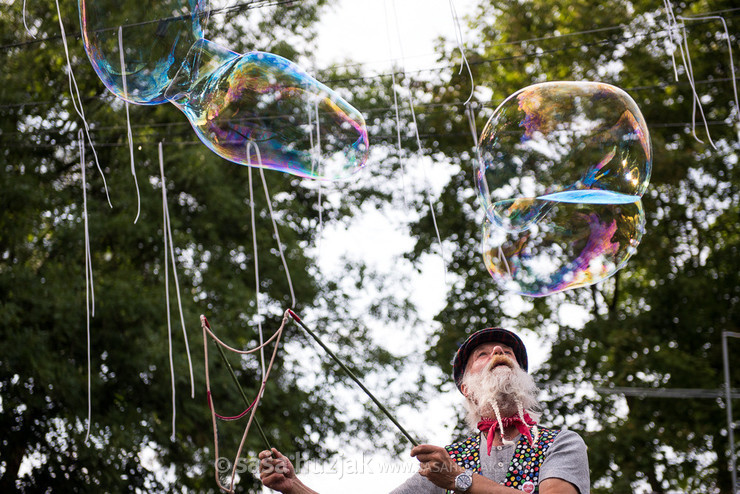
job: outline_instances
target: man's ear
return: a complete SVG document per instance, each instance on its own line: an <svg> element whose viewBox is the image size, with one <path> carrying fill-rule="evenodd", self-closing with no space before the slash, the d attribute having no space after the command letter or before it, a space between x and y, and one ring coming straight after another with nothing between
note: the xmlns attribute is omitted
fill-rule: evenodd
<svg viewBox="0 0 740 494"><path fill-rule="evenodd" d="M472 403L477 406L478 405L478 401L475 397L471 398L469 396L470 392L468 386L464 385L466 384L461 384L460 386L460 390L466 399L470 401Z"/></svg>

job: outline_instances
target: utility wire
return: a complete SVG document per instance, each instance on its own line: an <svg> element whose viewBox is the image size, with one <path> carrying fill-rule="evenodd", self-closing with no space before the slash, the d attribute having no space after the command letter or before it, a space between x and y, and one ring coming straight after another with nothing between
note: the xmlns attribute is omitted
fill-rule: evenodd
<svg viewBox="0 0 740 494"><path fill-rule="evenodd" d="M11 149L57 149L66 145L70 145L74 144L74 139L70 139L68 143L40 144L27 144L14 139L14 144L4 147ZM150 133L143 133L134 135L137 139L137 146L156 146L159 141L165 138L159 135L154 135ZM462 138L471 136L469 132L459 132L457 133L420 133L419 137L423 139L446 139L458 137ZM685 128L690 129L692 122L672 122L666 123L649 124L650 130ZM186 141L164 141L163 146L189 146L204 145L200 140L190 140ZM96 148L109 148L128 147L128 144L124 142L95 142ZM374 138L380 141L390 141L396 139L396 134L375 134ZM731 125L727 121L708 121L708 125L714 126ZM406 140L415 139L415 136L406 136ZM174 136L168 135L169 139Z"/></svg>
<svg viewBox="0 0 740 494"><path fill-rule="evenodd" d="M273 6L292 5L300 0L251 0L230 6L216 9L210 9L196 15L206 18L212 15L223 14ZM22 48L34 45L47 43L51 41L58 41L63 38L70 39L81 39L82 32L74 32L63 35L57 35L4 45L0 45L0 51L4 51L16 48ZM123 28L176 20L186 17L192 17L188 15L175 17L159 18L144 22L124 24L119 27ZM118 29L119 25L114 28Z"/></svg>
<svg viewBox="0 0 740 494"><path fill-rule="evenodd" d="M151 144L158 139L169 139L177 137L183 137L190 134L190 132L178 133L179 134L171 133L155 135L147 131L139 133L133 133L132 136L137 139L137 145L144 144ZM663 122L661 123L648 124L649 129L668 128L678 128L691 127L692 122ZM457 137L469 135L469 132L460 132L458 133L420 133L420 137L427 139L430 138L442 138ZM6 137L17 143L17 137L26 136L30 133L16 132L14 133L0 134L0 138ZM732 121L722 120L715 120L707 122L709 126L732 126ZM14 148L56 147L60 147L60 143L50 144L45 144L41 143L38 145L22 146L8 146ZM165 143L167 145L178 144L203 144L198 140L192 140L190 141L177 141ZM54 134L60 137L70 137L69 143L74 142L73 136L76 131L71 131L61 134ZM379 140L385 140L394 137L390 135L374 133L372 137ZM96 147L99 145L104 146L118 146L119 142L110 142L108 143L95 143ZM428 116L436 114L441 114L441 112L432 113L418 114L418 116ZM142 128L146 129L146 126L133 126L133 128ZM97 132L91 132L92 137L98 136ZM405 138L410 139L411 136L406 135ZM43 135L46 133L42 132L39 134Z"/></svg>
<svg viewBox="0 0 740 494"><path fill-rule="evenodd" d="M30 129L27 131L23 131L1 134L0 132L0 137L14 138L31 134L38 136L52 135L61 137L74 135L76 131L72 130L65 132L55 132L51 129L46 129L36 130ZM658 123L647 124L649 128L682 127L687 125L691 126L692 122L662 122ZM146 131L139 133L133 133L133 137L142 138L154 138L155 136L149 131L152 127L145 124L133 125L131 129L143 129ZM119 127L109 127L98 129L94 129L91 135L96 136L100 136L102 130L109 131L113 133L120 132L126 128L121 126ZM160 124L161 127L170 128L178 127L183 128L190 127L189 122L175 122L166 124ZM426 137L441 137L457 135L462 135L447 133L442 134L436 133L423 133L419 136ZM733 122L725 120L714 120L707 123L712 126L729 125ZM422 116L426 117L443 114L446 112L437 111L418 114ZM182 133L174 133L168 132L165 137L176 137L191 134L187 131ZM377 138L387 138L388 136L376 133L372 135ZM383 112L390 112L394 108L385 108ZM464 106L463 101L455 106Z"/></svg>
<svg viewBox="0 0 740 494"><path fill-rule="evenodd" d="M634 86L621 88L626 91L642 91L654 89L664 89L668 87L677 87L690 85L688 82L679 81L675 82L668 82L650 85ZM29 100L24 102L5 104L0 105L0 110L31 106L53 105L62 102L70 101L68 97L57 101L39 101ZM444 103L417 103L414 107L457 106L464 106L464 101ZM733 79L729 77L723 78L716 78L694 81L695 85L715 84L721 82L731 82ZM475 106L496 108L500 102L492 103L471 102L470 105ZM395 107L375 107L377 108L364 109L363 113L372 113L376 111L388 111ZM85 98L81 101L85 102L103 99L99 96ZM276 115L272 116L260 117L260 119L282 118L288 115ZM381 76L371 76L364 78L367 79L382 77L391 77L391 73ZM155 124L146 125L149 127L153 127L172 124ZM187 125L187 122L175 123L175 125ZM735 80L740 80L740 76L736 76ZM326 81L326 83L338 82L336 81ZM397 75L403 72L396 72Z"/></svg>
<svg viewBox="0 0 740 494"><path fill-rule="evenodd" d="M666 34L667 30L662 29L658 30L651 30L626 36L622 36L616 39L603 39L592 42L544 50L540 49L537 53L520 54L507 56L469 61L469 65L484 65L519 59L535 59L543 56L576 49L580 49L607 44L615 44L632 39L657 35ZM441 66L419 69L412 71L399 70L392 73L336 78L323 80L324 84L353 83L360 81L369 81L388 77L423 73L428 72L442 72L455 67L455 64L446 64ZM604 31L625 29L625 24L615 26L550 36L539 37L522 40L505 42L492 45L492 47L516 44L526 44L535 41L549 40ZM52 105L57 101L39 101L29 100L27 101L0 105L0 109L7 108L14 108L35 105ZM701 15L710 15L720 12L739 12L740 8L709 12ZM272 0L273 2L292 3L297 0ZM0 46L1 50L11 45ZM39 40L34 40L27 43L35 43ZM323 69L318 72L326 71L330 69ZM702 22L707 23L712 21L707 20ZM61 39L61 35L54 38ZM92 97L85 100L96 99ZM364 64L352 64L361 66ZM698 26L701 22L693 25ZM331 66L337 68L342 66ZM237 7L229 7L233 9Z"/></svg>
<svg viewBox="0 0 740 494"><path fill-rule="evenodd" d="M588 43L573 44L568 46L544 50L537 46L531 47L534 53L527 53L503 56L492 58L483 58L476 60L468 60L470 66L486 65L520 59L535 59L542 58L543 55L547 55L603 45L613 45L638 38L642 38L657 34L667 34L668 30L662 29L621 36L613 39L603 39ZM426 72L441 72L456 67L456 64L447 64L434 67L419 69L412 71L396 71L394 75L419 74ZM388 77L390 74L384 73L371 76L355 76L338 79L330 79L325 82L329 83L363 81ZM494 47L509 44L526 44L526 41L519 41L491 45ZM543 38L544 39L554 39L557 37Z"/></svg>
<svg viewBox="0 0 740 494"><path fill-rule="evenodd" d="M668 29L655 29L620 37L615 39L603 39L592 42L545 50L541 50L535 53L522 54L471 61L470 65L482 65L523 58L538 58L543 55L607 44L614 44L632 39L658 35L664 35L668 34ZM493 44L491 48L510 45L525 45L537 41L554 40L594 33L622 30L631 26L623 24L614 26L578 31L556 35L536 37L522 40L515 40ZM390 72L371 76L363 76L329 79L323 82L332 83L364 81L386 77L390 77ZM420 69L412 71L395 71L393 75L416 74L427 72L439 72L455 67L455 64L448 64L440 66ZM42 39L0 46L0 51L22 45L33 44L43 41L61 39L61 35ZM318 69L319 73L338 68L354 66L362 66L367 65L362 63L355 63L342 65L333 65L326 69ZM704 13L700 16L707 16L725 12L740 12L739 8ZM286 4L293 3L297 0L270 0L276 4ZM692 25L697 26L711 22L711 20L705 20ZM66 36L79 38L81 33L75 33ZM233 10L237 7L229 7ZM532 48L540 48L536 46Z"/></svg>
<svg viewBox="0 0 740 494"><path fill-rule="evenodd" d="M73 129L63 132L56 128L39 128L27 127L22 131L0 133L0 137L11 137L24 136L31 133L37 136L46 135L71 135L77 131ZM145 124L135 124L130 127L133 129L185 129L191 126L188 120ZM622 88L628 92L632 92L662 89L669 87L686 86L689 82L672 82L652 85L626 87ZM466 102L461 100L447 103L420 103L415 105L416 108L431 109L442 109L464 107ZM91 128L92 133L96 135L107 132L121 132L126 130L126 126L102 126ZM396 107L390 106L368 108L362 112L367 115L381 114L394 111ZM732 81L731 77L696 81L694 85L701 85ZM469 104L476 108L496 108L501 101L487 103L473 102ZM281 119L289 115L256 116L254 120L263 121ZM424 113L420 116L428 116L442 113L438 111ZM713 120L712 125L720 125L727 122ZM655 127L666 126L662 124L652 124L648 127ZM680 126L685 124L681 123L667 124L673 126ZM245 118L237 121L245 122L251 119ZM740 80L740 76L736 76L736 80ZM145 136L151 136L147 132ZM134 136L142 136L141 133ZM1 104L0 109L4 108Z"/></svg>
<svg viewBox="0 0 740 494"><path fill-rule="evenodd" d="M600 394L612 394L630 396L634 396L642 398L701 398L716 399L725 397L725 389L685 388L661 388L639 387L597 387L593 390ZM734 389L731 393L731 399L740 399L740 389Z"/></svg>
<svg viewBox="0 0 740 494"><path fill-rule="evenodd" d="M552 40L597 33L622 30L630 27L629 23L617 25L546 36L533 37L522 40L515 40L497 43L491 46L521 45L539 41ZM203 13L204 16L242 11L273 6L290 5L300 2L298 0L253 0L240 3L231 6L208 10ZM0 45L0 51L53 41L61 40L62 35L56 35L22 42ZM690 18L697 18L708 16L734 13L740 13L740 7L705 12L685 17ZM66 34L67 38L78 39L82 36L80 32ZM175 18L160 18L146 22L153 23L170 20ZM360 63L340 65L331 67L344 67L364 65ZM143 23L123 24L122 27L129 27L139 25ZM665 28L652 33L666 32ZM694 24L694 26L700 25L701 23ZM707 23L712 21L704 21Z"/></svg>
<svg viewBox="0 0 740 494"><path fill-rule="evenodd" d="M60 131L54 128L35 128L28 127L21 131L0 133L0 137L7 137L12 138L32 134L36 136L64 136L73 135L77 130ZM192 126L188 120L174 122L166 122L147 124L135 124L130 127L134 129L146 129L143 133L133 134L134 137L152 137L149 129L188 129ZM457 102L417 104L416 108L437 109L444 109L462 107L466 106L464 101L455 101ZM102 126L91 129L91 134L98 136L107 132L116 133L127 130L126 126ZM653 89L661 89L689 83L667 83L658 85L631 87L624 90L632 92ZM365 115L380 114L395 111L393 106L371 108L364 111ZM674 122L670 123L657 123L649 124L649 128L670 127L679 127L692 124L683 122ZM732 80L728 78L696 81L696 84L710 84ZM272 115L253 119L260 121L282 119L288 115ZM493 108L498 106L498 102L483 104L475 102L471 105L480 108ZM722 125L727 125L731 122L723 120L715 120L708 123L713 126ZM421 114L419 116L428 117L445 113L441 111L432 111ZM423 137L443 137L443 135L425 133ZM252 120L247 118L229 120L243 123ZM165 136L170 137L179 135L168 132ZM448 137L453 134L443 134ZM736 78L740 81L740 75ZM378 133L373 136L379 137Z"/></svg>

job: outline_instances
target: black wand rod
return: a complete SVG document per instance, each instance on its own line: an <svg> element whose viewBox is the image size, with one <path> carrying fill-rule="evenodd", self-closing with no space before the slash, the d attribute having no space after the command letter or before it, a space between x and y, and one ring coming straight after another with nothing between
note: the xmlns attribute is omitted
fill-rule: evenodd
<svg viewBox="0 0 740 494"><path fill-rule="evenodd" d="M297 324L326 351L326 352L347 374L362 390L394 424L399 430L414 447L420 445L400 424L390 412L364 385L344 363L322 342L320 338L307 327L296 313L288 308L288 313Z"/></svg>

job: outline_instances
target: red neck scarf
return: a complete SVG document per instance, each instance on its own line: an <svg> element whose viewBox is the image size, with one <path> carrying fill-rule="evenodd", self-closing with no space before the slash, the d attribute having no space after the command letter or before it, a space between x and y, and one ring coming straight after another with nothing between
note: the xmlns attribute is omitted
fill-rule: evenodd
<svg viewBox="0 0 740 494"><path fill-rule="evenodd" d="M506 417L502 419L502 424L504 428L515 426L519 432L529 439L531 444L533 440L528 426L534 425L537 423L526 413L524 413L524 421L518 416ZM489 457L491 453L495 432L499 426L499 423L496 419L486 418L480 421L477 426L480 432L487 432L487 450Z"/></svg>

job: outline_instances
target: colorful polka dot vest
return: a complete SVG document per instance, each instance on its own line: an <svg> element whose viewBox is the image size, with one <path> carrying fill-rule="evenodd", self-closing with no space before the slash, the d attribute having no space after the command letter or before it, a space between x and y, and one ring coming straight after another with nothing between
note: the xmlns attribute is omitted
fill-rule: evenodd
<svg viewBox="0 0 740 494"><path fill-rule="evenodd" d="M544 459L545 454L559 432L558 430L535 426L530 428L530 432L536 439L536 443L533 447L527 438L522 435L516 445L512 459L510 463L505 481L503 485L517 489L529 494L538 493L538 487L539 469ZM480 447L480 434L476 434L463 440L445 447L448 453L459 466L481 474ZM454 491L446 491L450 494Z"/></svg>

